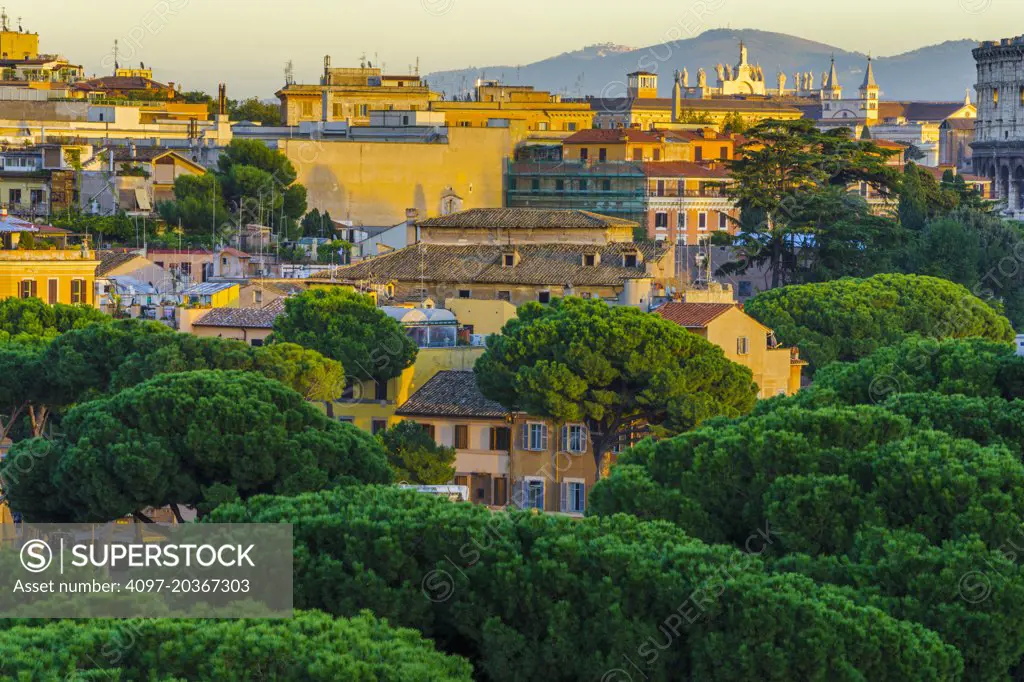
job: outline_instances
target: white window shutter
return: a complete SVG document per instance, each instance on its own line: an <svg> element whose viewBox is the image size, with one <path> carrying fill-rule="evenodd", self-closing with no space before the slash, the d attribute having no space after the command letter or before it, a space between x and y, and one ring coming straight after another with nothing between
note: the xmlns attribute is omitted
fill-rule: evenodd
<svg viewBox="0 0 1024 682"><path fill-rule="evenodd" d="M546 424L541 424L541 445L540 450L545 451L548 449L548 428Z"/></svg>
<svg viewBox="0 0 1024 682"><path fill-rule="evenodd" d="M588 430L585 425L581 425L580 430L581 436L580 440L581 444L581 452L586 453L588 449Z"/></svg>
<svg viewBox="0 0 1024 682"><path fill-rule="evenodd" d="M582 513L586 510L586 483L579 483L581 493L580 508L578 511Z"/></svg>
<svg viewBox="0 0 1024 682"><path fill-rule="evenodd" d="M562 482L560 485L560 511L565 512L569 511L568 500L568 483Z"/></svg>
<svg viewBox="0 0 1024 682"><path fill-rule="evenodd" d="M561 440L560 444L559 451L568 451L570 448L570 443L569 426L564 424L561 428Z"/></svg>
<svg viewBox="0 0 1024 682"><path fill-rule="evenodd" d="M520 448L526 450L530 450L529 433L529 424L524 422L521 427L520 434L521 432L520 441Z"/></svg>

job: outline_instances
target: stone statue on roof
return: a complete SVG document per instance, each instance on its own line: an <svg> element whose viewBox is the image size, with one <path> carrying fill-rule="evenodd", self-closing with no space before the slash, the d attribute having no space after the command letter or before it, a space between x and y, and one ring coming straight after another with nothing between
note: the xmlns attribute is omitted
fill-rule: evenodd
<svg viewBox="0 0 1024 682"><path fill-rule="evenodd" d="M779 95L784 94L787 77L784 72L780 71L778 74L777 80Z"/></svg>
<svg viewBox="0 0 1024 682"><path fill-rule="evenodd" d="M688 85L689 77L688 70L684 67L681 73L681 83L683 88L689 87Z"/></svg>
<svg viewBox="0 0 1024 682"><path fill-rule="evenodd" d="M725 78L725 68L720 62L715 68L718 80L721 81L727 80Z"/></svg>
<svg viewBox="0 0 1024 682"><path fill-rule="evenodd" d="M726 80L733 81L734 75L732 65L725 65Z"/></svg>
<svg viewBox="0 0 1024 682"><path fill-rule="evenodd" d="M703 68L699 68L697 75L697 87L702 88L707 88L707 78L706 73Z"/></svg>

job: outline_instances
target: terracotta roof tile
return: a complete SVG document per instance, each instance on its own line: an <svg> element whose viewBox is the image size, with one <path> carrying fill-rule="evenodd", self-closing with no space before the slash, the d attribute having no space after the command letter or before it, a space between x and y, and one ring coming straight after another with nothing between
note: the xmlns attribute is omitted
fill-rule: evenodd
<svg viewBox="0 0 1024 682"><path fill-rule="evenodd" d="M478 388L473 371L446 370L437 373L409 398L395 413L401 416L436 416L455 417L504 418L511 412L498 403L484 397Z"/></svg>
<svg viewBox="0 0 1024 682"><path fill-rule="evenodd" d="M421 227L516 229L556 229L624 227L636 227L637 223L631 221L581 210L558 210L519 208L477 208L420 221L416 224Z"/></svg>
<svg viewBox="0 0 1024 682"><path fill-rule="evenodd" d="M722 179L726 179L730 177L727 171L721 168L711 168L707 166L695 163L683 161L663 161L661 162L647 162L643 163L644 174L649 177L676 177Z"/></svg>
<svg viewBox="0 0 1024 682"><path fill-rule="evenodd" d="M501 245L456 245L422 244L405 248L330 271L318 273L312 278L321 279L332 278L336 281L385 283L395 281L418 281L434 283L487 283L562 286L621 286L626 280L648 278L645 263L661 261L668 253L668 249L652 244L627 242L601 246L581 244L522 244L515 247L520 260L514 267L502 266L502 256L509 248ZM642 256L636 267L625 267L623 254L633 250ZM588 266L583 264L584 254L600 253L600 263Z"/></svg>
<svg viewBox="0 0 1024 682"><path fill-rule="evenodd" d="M263 309L243 308L214 308L194 323L194 326L213 327L233 327L271 329L276 318L284 312L283 302L276 301Z"/></svg>
<svg viewBox="0 0 1024 682"><path fill-rule="evenodd" d="M670 302L653 311L664 319L690 329L697 329L704 328L715 319L737 306L730 303L702 303Z"/></svg>
<svg viewBox="0 0 1024 682"><path fill-rule="evenodd" d="M577 132L563 140L563 144L614 143L621 143L625 142L634 143L657 144L663 141L657 133L628 128L617 128L615 129L586 129Z"/></svg>
<svg viewBox="0 0 1024 682"><path fill-rule="evenodd" d="M126 252L104 251L98 254L100 258L100 263L95 271L96 276L104 276L121 266L141 256L140 254L133 252Z"/></svg>

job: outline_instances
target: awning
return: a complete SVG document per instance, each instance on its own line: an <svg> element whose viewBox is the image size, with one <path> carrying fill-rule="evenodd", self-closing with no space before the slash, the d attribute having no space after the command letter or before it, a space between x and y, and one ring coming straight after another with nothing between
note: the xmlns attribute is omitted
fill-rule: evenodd
<svg viewBox="0 0 1024 682"><path fill-rule="evenodd" d="M143 188L136 188L134 191L137 206L139 210L152 211L152 206L147 191Z"/></svg>

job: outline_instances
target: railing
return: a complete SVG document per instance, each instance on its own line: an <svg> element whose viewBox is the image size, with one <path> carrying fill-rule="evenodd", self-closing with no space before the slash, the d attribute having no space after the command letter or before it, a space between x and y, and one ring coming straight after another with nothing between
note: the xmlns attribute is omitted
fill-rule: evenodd
<svg viewBox="0 0 1024 682"><path fill-rule="evenodd" d="M677 188L673 187L666 187L662 190L654 189L647 189L647 197L687 198L701 198L705 197L716 198L727 198L728 196L724 190L720 188L692 189L685 189L681 191Z"/></svg>
<svg viewBox="0 0 1024 682"><path fill-rule="evenodd" d="M91 250L71 249L57 250L35 249L7 249L0 251L0 261L69 261L96 260L95 252Z"/></svg>

